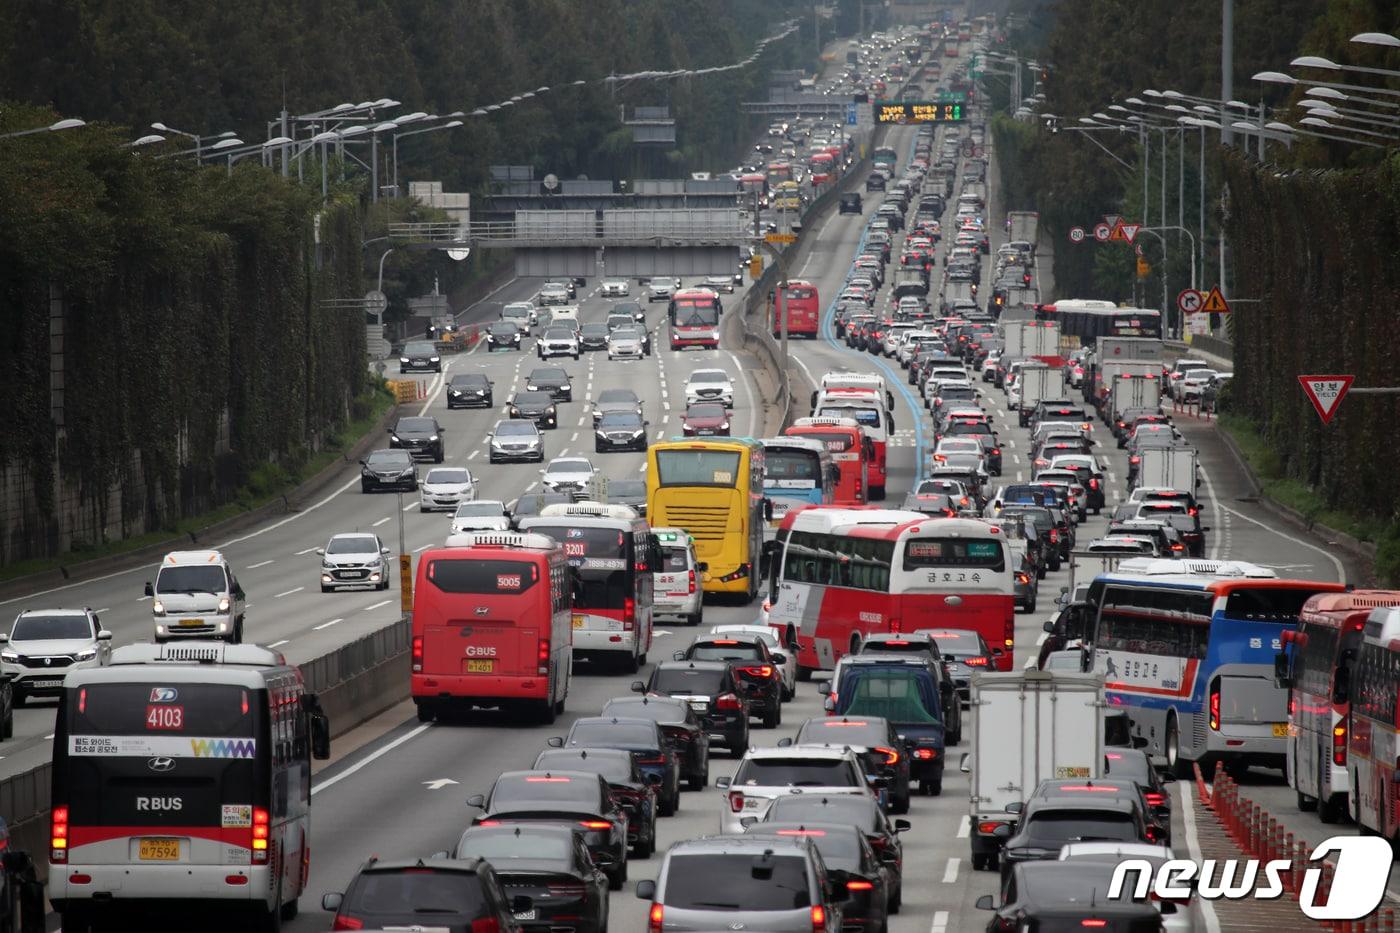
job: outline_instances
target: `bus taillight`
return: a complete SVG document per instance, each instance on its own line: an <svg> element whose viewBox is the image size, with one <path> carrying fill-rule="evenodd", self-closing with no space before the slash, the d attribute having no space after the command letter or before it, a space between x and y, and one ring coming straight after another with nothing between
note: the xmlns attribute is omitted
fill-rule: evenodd
<svg viewBox="0 0 1400 933"><path fill-rule="evenodd" d="M632 631L635 626L635 600L631 597L625 597L623 611L623 631Z"/></svg>
<svg viewBox="0 0 1400 933"><path fill-rule="evenodd" d="M412 640L412 672L419 673L423 671L423 636L414 636Z"/></svg>
<svg viewBox="0 0 1400 933"><path fill-rule="evenodd" d="M1211 682L1209 697L1209 728L1215 731L1219 731L1220 725L1220 683L1218 678Z"/></svg>
<svg viewBox="0 0 1400 933"><path fill-rule="evenodd" d="M67 853L69 838L69 808L65 806L56 806L51 808L51 862L58 863L63 863L67 861Z"/></svg>
<svg viewBox="0 0 1400 933"><path fill-rule="evenodd" d="M538 666L537 673L541 675L547 675L549 672L550 650L550 642L548 638L540 638L538 641Z"/></svg>
<svg viewBox="0 0 1400 933"><path fill-rule="evenodd" d="M268 861L268 847L270 832L270 815L267 809L259 807L253 807L252 844L252 862L257 863L264 863Z"/></svg>
<svg viewBox="0 0 1400 933"><path fill-rule="evenodd" d="M1345 766L1347 758L1347 728L1345 724L1339 724L1333 728L1333 752L1332 756L1334 765Z"/></svg>

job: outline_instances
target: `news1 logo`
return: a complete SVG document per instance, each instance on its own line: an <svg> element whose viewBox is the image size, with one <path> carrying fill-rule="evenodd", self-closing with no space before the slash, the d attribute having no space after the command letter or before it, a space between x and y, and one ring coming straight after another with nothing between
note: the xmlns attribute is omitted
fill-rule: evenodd
<svg viewBox="0 0 1400 933"><path fill-rule="evenodd" d="M1360 920L1376 911L1385 895L1393 858L1389 840L1374 836L1334 836L1323 841L1309 853L1310 867L1304 868L1299 900L1300 911L1313 921ZM1120 897L1133 874L1132 896L1137 899L1147 898L1149 890L1159 898L1179 900L1189 898L1194 893L1207 900L1277 899L1285 893L1281 875L1293 866L1290 860L1225 859L1217 873L1215 860L1194 861L1178 859L1165 860L1157 867L1145 859L1126 859L1115 866L1108 893L1111 899ZM1323 872L1321 865L1332 852L1338 855L1331 887L1325 903L1316 903ZM1262 887L1255 889L1261 870L1265 879Z"/></svg>

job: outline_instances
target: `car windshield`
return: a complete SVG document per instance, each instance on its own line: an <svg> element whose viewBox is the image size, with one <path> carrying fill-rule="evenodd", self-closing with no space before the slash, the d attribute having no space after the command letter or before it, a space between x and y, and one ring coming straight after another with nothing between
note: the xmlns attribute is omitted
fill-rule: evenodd
<svg viewBox="0 0 1400 933"><path fill-rule="evenodd" d="M539 433L536 428L530 421L504 421L497 424L494 433L498 436L535 436Z"/></svg>
<svg viewBox="0 0 1400 933"><path fill-rule="evenodd" d="M1125 751L1109 751L1105 756L1105 773L1110 775L1114 780L1129 780L1143 786L1152 784L1151 764L1145 753Z"/></svg>
<svg viewBox="0 0 1400 933"><path fill-rule="evenodd" d="M1027 844L1038 848L1058 848L1066 843L1092 840L1139 841L1137 826L1129 814L1102 810L1081 811L1065 809L1032 814L1025 829Z"/></svg>
<svg viewBox="0 0 1400 933"><path fill-rule="evenodd" d="M572 861L572 839L562 833L538 833L517 827L507 828L475 828L467 832L460 841L455 854L456 858L479 857L492 862L515 859Z"/></svg>
<svg viewBox="0 0 1400 933"><path fill-rule="evenodd" d="M464 374L452 377L449 384L453 387L457 388L474 387L480 387L485 386L488 382L487 378L483 375L479 374Z"/></svg>
<svg viewBox="0 0 1400 933"><path fill-rule="evenodd" d="M721 639L713 641L698 643L692 646L688 654L689 659L710 661L753 660L763 660L763 650L753 643L729 639Z"/></svg>
<svg viewBox="0 0 1400 933"><path fill-rule="evenodd" d="M552 340L571 340L575 334L571 328L563 326L551 326L546 330L545 337ZM538 381L542 379L553 378L538 375L538 373L532 373L531 377L533 381Z"/></svg>
<svg viewBox="0 0 1400 933"><path fill-rule="evenodd" d="M563 384L569 380L567 374L563 369L555 368L542 368L533 370L529 375L528 382L536 384L555 383ZM560 333L571 334L572 332L565 328Z"/></svg>
<svg viewBox="0 0 1400 933"><path fill-rule="evenodd" d="M984 656L986 652L979 635L973 632L942 631L929 633L938 646L941 655L957 659Z"/></svg>
<svg viewBox="0 0 1400 933"><path fill-rule="evenodd" d="M644 498L646 494L646 482L641 480L610 480L607 486L607 493L610 498Z"/></svg>
<svg viewBox="0 0 1400 933"><path fill-rule="evenodd" d="M217 594L225 592L229 586L223 570L219 565L203 565L163 566L158 575L155 588L158 593L210 593Z"/></svg>
<svg viewBox="0 0 1400 933"><path fill-rule="evenodd" d="M421 341L413 341L406 344L404 353L407 355L435 355L435 348L432 343Z"/></svg>
<svg viewBox="0 0 1400 933"><path fill-rule="evenodd" d="M490 330L491 334L510 336L517 331L515 324L507 321L508 322L501 322L491 325Z"/></svg>
<svg viewBox="0 0 1400 933"><path fill-rule="evenodd" d="M567 474L578 473L593 473L592 467L590 462L586 460L570 459L553 460L547 468L547 472L552 474L563 473Z"/></svg>
<svg viewBox="0 0 1400 933"><path fill-rule="evenodd" d="M828 744L870 748L886 744L888 737L888 727L884 722L834 717L810 720L800 729L795 744Z"/></svg>
<svg viewBox="0 0 1400 933"><path fill-rule="evenodd" d="M776 822L822 822L854 825L863 832L873 832L879 825L878 802L871 798L848 795L838 795L829 797L796 796L780 797L773 802L766 815L766 820Z"/></svg>
<svg viewBox="0 0 1400 933"><path fill-rule="evenodd" d="M470 502L459 504L454 517L481 517L485 516L500 517L505 514L502 504L496 501L484 501Z"/></svg>
<svg viewBox="0 0 1400 933"><path fill-rule="evenodd" d="M641 332L636 328L632 326L618 326L612 333L613 338L617 340L630 340L639 341L643 338Z"/></svg>
<svg viewBox="0 0 1400 933"><path fill-rule="evenodd" d="M582 776L565 775L546 772L501 775L497 780L490 797L489 806L491 810L499 811L521 801L551 801L580 803L595 807L599 801L599 785L595 775Z"/></svg>
<svg viewBox="0 0 1400 933"><path fill-rule="evenodd" d="M630 747L656 747L656 734L654 726L637 723L605 721L601 722L576 722L569 734L568 741L569 746Z"/></svg>
<svg viewBox="0 0 1400 933"><path fill-rule="evenodd" d="M860 838L855 827L844 827L812 828L800 824L770 827L768 820L756 826L745 835L787 837L803 837L812 839L828 868L845 869L858 871L861 854Z"/></svg>
<svg viewBox="0 0 1400 933"><path fill-rule="evenodd" d="M600 427L605 429L610 428L641 428L641 418L634 412L611 412L604 415L600 420Z"/></svg>
<svg viewBox="0 0 1400 933"><path fill-rule="evenodd" d="M423 482L430 485L435 484L449 485L466 484L471 483L471 475L466 469L458 468L438 468L429 471Z"/></svg>
<svg viewBox="0 0 1400 933"><path fill-rule="evenodd" d="M806 858L790 855L763 858L756 850L730 853L698 854L673 854L669 859L664 899L665 906L675 910L760 911L789 911L809 908L812 903Z"/></svg>
<svg viewBox="0 0 1400 933"><path fill-rule="evenodd" d="M681 723L686 720L686 713L680 701L633 698L623 698L609 701L602 711L602 715L651 720L658 723L670 724Z"/></svg>
<svg viewBox="0 0 1400 933"><path fill-rule="evenodd" d="M608 333L608 329L606 323L590 323L581 325L580 333L587 336L596 337L605 337Z"/></svg>
<svg viewBox="0 0 1400 933"><path fill-rule="evenodd" d="M10 637L12 641L33 641L49 639L91 639L94 635L91 624L85 615L30 615L19 618L15 623Z"/></svg>
<svg viewBox="0 0 1400 933"><path fill-rule="evenodd" d="M368 466L378 469L389 469L393 468L402 469L408 468L412 462L409 453L398 451L378 451L371 454L366 460Z"/></svg>
<svg viewBox="0 0 1400 933"><path fill-rule="evenodd" d="M705 383L714 383L723 384L728 382L729 378L726 373L717 371L705 371L701 370L691 374L689 381L696 384Z"/></svg>
<svg viewBox="0 0 1400 933"><path fill-rule="evenodd" d="M579 748L575 749L546 749L536 760L535 770L562 770L579 771L601 775L609 783L625 784L633 781L633 766L630 754L624 750Z"/></svg>
<svg viewBox="0 0 1400 933"><path fill-rule="evenodd" d="M437 425L434 419L421 417L400 418L395 429L396 433L436 433Z"/></svg>
<svg viewBox="0 0 1400 933"><path fill-rule="evenodd" d="M553 398L548 392L538 391L524 391L516 394L513 403L517 405L549 405L553 403Z"/></svg>
<svg viewBox="0 0 1400 933"><path fill-rule="evenodd" d="M696 669L685 667L662 667L656 669L649 689L657 693L677 695L712 696L720 692L724 686L724 671L716 669Z"/></svg>
<svg viewBox="0 0 1400 933"><path fill-rule="evenodd" d="M726 412L722 405L712 404L698 404L690 407L687 411L685 416L687 420L708 420L713 419L724 420Z"/></svg>
<svg viewBox="0 0 1400 933"><path fill-rule="evenodd" d="M335 554L354 553L374 553L379 551L380 547L378 540L374 537L367 535L355 535L353 536L338 536L331 539L326 549L327 553Z"/></svg>
<svg viewBox="0 0 1400 933"><path fill-rule="evenodd" d="M858 786L863 782L858 779L849 763L843 758L774 757L746 759L741 765L732 786L798 787L813 786L847 787Z"/></svg>

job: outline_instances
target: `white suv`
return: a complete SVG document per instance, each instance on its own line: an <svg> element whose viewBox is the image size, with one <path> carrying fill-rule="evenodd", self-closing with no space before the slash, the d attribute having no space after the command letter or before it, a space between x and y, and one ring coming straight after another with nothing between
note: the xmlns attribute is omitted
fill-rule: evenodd
<svg viewBox="0 0 1400 933"><path fill-rule="evenodd" d="M721 369L697 369L691 373L684 388L687 407L703 401L713 402L718 401L731 410L734 405L734 385L728 373Z"/></svg>
<svg viewBox="0 0 1400 933"><path fill-rule="evenodd" d="M825 746L799 746L750 748L743 757L733 778L721 777L716 780L716 787L726 792L728 805L721 807L720 828L723 834L743 833L746 819L762 820L774 798L793 793L821 796L854 795L875 797L875 793L867 781L863 764L850 749Z"/></svg>
<svg viewBox="0 0 1400 933"><path fill-rule="evenodd" d="M70 670L106 665L110 658L112 632L100 628L98 615L90 609L36 610L22 611L16 618L10 633L0 633L0 672L13 683L14 706L22 706L28 696L57 696L62 690L64 674Z"/></svg>

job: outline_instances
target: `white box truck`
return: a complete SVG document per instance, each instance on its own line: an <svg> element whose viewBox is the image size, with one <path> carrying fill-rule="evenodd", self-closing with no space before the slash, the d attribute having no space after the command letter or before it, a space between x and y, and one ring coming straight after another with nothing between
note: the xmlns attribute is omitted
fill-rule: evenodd
<svg viewBox="0 0 1400 933"><path fill-rule="evenodd" d="M1120 372L1114 374L1109 390L1108 415L1109 422L1112 426L1124 411L1130 408L1159 408L1161 399L1161 381L1159 376Z"/></svg>
<svg viewBox="0 0 1400 933"><path fill-rule="evenodd" d="M1135 337L1099 337L1097 343L1096 359L1101 364L1117 360L1162 360L1164 347L1162 340L1157 338Z"/></svg>
<svg viewBox="0 0 1400 933"><path fill-rule="evenodd" d="M1093 402L1106 419L1108 414L1107 407L1110 390L1116 378L1123 375L1161 378L1161 362L1149 360L1120 360L1101 362L1096 368L1093 395Z"/></svg>
<svg viewBox="0 0 1400 933"><path fill-rule="evenodd" d="M1144 447L1137 452L1140 458L1131 487L1143 486L1154 488L1168 488L1195 495L1199 483L1198 472L1198 452L1195 448L1182 446L1166 448Z"/></svg>
<svg viewBox="0 0 1400 933"><path fill-rule="evenodd" d="M1029 243L1034 251L1038 238L1038 213L1030 211L1014 211L1008 213L1008 229L1007 242L1015 242L1020 241Z"/></svg>
<svg viewBox="0 0 1400 933"><path fill-rule="evenodd" d="M1024 320L1002 322L1004 341L1002 360L1007 361L1037 357L1056 359L1060 358L1060 347L1061 331L1059 322Z"/></svg>
<svg viewBox="0 0 1400 933"><path fill-rule="evenodd" d="M1065 378L1062 368L1037 365L1029 365L1022 368L1019 377L1020 394L1018 412L1019 424L1024 427L1029 424L1030 416L1040 401L1066 398Z"/></svg>
<svg viewBox="0 0 1400 933"><path fill-rule="evenodd" d="M971 752L962 757L961 770L970 773L971 856L974 870L995 870L1003 840L1012 835L1015 813L1042 780L1102 778L1104 755L1104 682L1101 675L1025 670L1012 672L974 673L970 684Z"/></svg>

